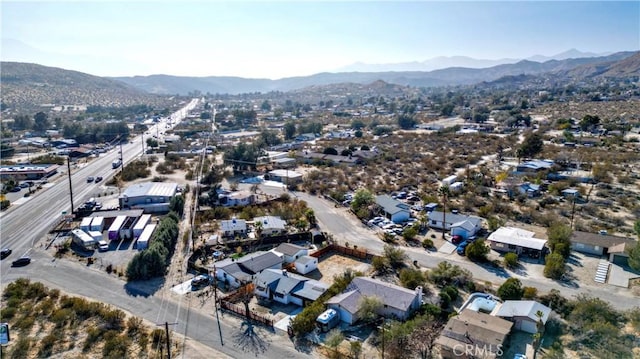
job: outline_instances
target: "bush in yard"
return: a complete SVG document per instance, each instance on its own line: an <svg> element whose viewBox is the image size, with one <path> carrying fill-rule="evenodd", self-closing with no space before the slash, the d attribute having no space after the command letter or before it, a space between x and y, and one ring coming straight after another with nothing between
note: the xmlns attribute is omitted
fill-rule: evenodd
<svg viewBox="0 0 640 359"><path fill-rule="evenodd" d="M545 259L545 265L543 273L545 277L555 279L560 279L565 272L565 259L561 254L557 253L552 253L547 255Z"/></svg>
<svg viewBox="0 0 640 359"><path fill-rule="evenodd" d="M424 286L426 279L425 274L419 269L405 268L400 271L400 282L405 288L414 289L419 286Z"/></svg>
<svg viewBox="0 0 640 359"><path fill-rule="evenodd" d="M526 299L535 299L537 296L537 289L538 288L525 286L523 289L523 298Z"/></svg>
<svg viewBox="0 0 640 359"><path fill-rule="evenodd" d="M427 238L422 241L422 246L425 248L433 248L434 245L433 240Z"/></svg>
<svg viewBox="0 0 640 359"><path fill-rule="evenodd" d="M510 253L505 254L504 259L504 265L509 268L515 268L518 264L518 255L515 253L510 252Z"/></svg>
<svg viewBox="0 0 640 359"><path fill-rule="evenodd" d="M484 240L480 239L473 242L469 244L465 250L465 254L470 260L479 261L486 261L488 254L490 250L488 246L486 245Z"/></svg>
<svg viewBox="0 0 640 359"><path fill-rule="evenodd" d="M519 300L523 297L524 291L522 284L519 279L515 278L509 278L499 287L497 293L499 297L503 300Z"/></svg>

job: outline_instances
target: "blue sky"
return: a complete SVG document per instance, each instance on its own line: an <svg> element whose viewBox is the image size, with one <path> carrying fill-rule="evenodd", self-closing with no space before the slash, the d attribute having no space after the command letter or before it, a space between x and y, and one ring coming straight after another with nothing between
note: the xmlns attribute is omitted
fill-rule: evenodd
<svg viewBox="0 0 640 359"><path fill-rule="evenodd" d="M640 1L613 2L609 1L566 2L512 1L485 2L435 1L318 1L96 1L1 1L2 60L31 62L85 72L100 76L124 76L158 74L189 76L231 76L277 78L333 71L356 62L372 64L423 61L434 57L460 55L483 59L526 58L537 54L550 56L573 48L586 52L598 53L640 49Z"/></svg>

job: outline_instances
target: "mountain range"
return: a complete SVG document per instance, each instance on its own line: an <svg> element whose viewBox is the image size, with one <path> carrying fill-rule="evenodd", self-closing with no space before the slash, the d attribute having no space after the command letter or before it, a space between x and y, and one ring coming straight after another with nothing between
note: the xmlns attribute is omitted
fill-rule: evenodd
<svg viewBox="0 0 640 359"><path fill-rule="evenodd" d="M74 71L28 63L4 62L0 63L0 88L3 103L13 106L35 105L48 103L117 106L159 102L162 95L188 95L195 92L217 94L233 94L278 91L284 92L322 86L341 84L370 85L374 83L393 85L387 90L392 91L394 86L424 87L466 85L496 81L534 81L538 78L551 76L554 80L566 83L577 82L592 78L617 78L640 77L640 51L634 52L619 52L605 56L551 60L540 62L524 60L511 64L503 64L480 69L460 67L453 67L430 71L321 73L310 76L285 78L277 80L233 77L186 77L162 75L104 78Z"/></svg>
<svg viewBox="0 0 640 359"><path fill-rule="evenodd" d="M370 64L359 62L336 69L335 72L387 72L392 71L396 72L403 71L431 71L451 67L480 68L485 68L505 64L512 64L524 60L539 62L545 62L551 60L564 60L574 58L579 58L598 57L610 55L612 53L600 53L582 52L576 49L571 49L564 52L551 56L535 55L524 59L510 58L497 59L493 60L487 59L480 59L464 56L441 56L421 61L381 64Z"/></svg>
<svg viewBox="0 0 640 359"><path fill-rule="evenodd" d="M318 86L339 83L347 83L368 84L379 80L389 83L407 86L424 87L466 85L482 82L493 81L505 76L525 75L537 75L545 73L557 73L574 69L584 65L603 64L608 67L613 63L638 54L638 52L619 52L605 56L574 58L541 62L522 60L512 64L504 64L483 68L451 67L430 71L417 71L353 72L322 73L301 77L292 77L275 80L265 79L250 79L238 77L222 77L218 76L200 77L185 77L165 75L160 75L125 77L112 78L147 92L159 94L186 94L190 92L197 91L204 93L234 94L256 92L287 91L313 86ZM631 69L631 73L638 70Z"/></svg>

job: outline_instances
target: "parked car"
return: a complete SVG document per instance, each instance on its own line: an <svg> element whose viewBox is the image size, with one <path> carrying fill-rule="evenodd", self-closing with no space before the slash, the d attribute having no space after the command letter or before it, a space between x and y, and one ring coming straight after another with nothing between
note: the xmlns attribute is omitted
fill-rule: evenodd
<svg viewBox="0 0 640 359"><path fill-rule="evenodd" d="M21 187L17 186L16 186L12 188L11 187L10 192L19 192L23 189Z"/></svg>
<svg viewBox="0 0 640 359"><path fill-rule="evenodd" d="M464 256L465 254L466 247L472 242L470 241L465 241L461 243L460 243L457 248L456 251L458 254Z"/></svg>
<svg viewBox="0 0 640 359"><path fill-rule="evenodd" d="M102 252L104 251L108 251L109 249L109 245L106 241L102 240L101 239L98 243L98 250Z"/></svg>
<svg viewBox="0 0 640 359"><path fill-rule="evenodd" d="M463 242L463 238L459 235L454 235L452 238L451 242L456 245L457 245Z"/></svg>
<svg viewBox="0 0 640 359"><path fill-rule="evenodd" d="M20 183L19 187L23 188L27 188L29 187L29 183L23 182L24 183Z"/></svg>
<svg viewBox="0 0 640 359"><path fill-rule="evenodd" d="M0 250L0 259L3 259L9 256L12 252L12 250L8 248L7 248Z"/></svg>
<svg viewBox="0 0 640 359"><path fill-rule="evenodd" d="M192 279L191 284L192 290L196 290L207 285L211 284L213 279L210 276L206 275L198 275Z"/></svg>
<svg viewBox="0 0 640 359"><path fill-rule="evenodd" d="M31 258L29 257L22 257L12 262L12 267L23 266L27 265L31 262Z"/></svg>

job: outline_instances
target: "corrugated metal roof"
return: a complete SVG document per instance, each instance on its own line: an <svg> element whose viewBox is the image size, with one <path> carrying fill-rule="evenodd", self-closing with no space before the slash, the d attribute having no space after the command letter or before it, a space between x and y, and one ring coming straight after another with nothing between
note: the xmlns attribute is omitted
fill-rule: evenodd
<svg viewBox="0 0 640 359"><path fill-rule="evenodd" d="M159 196L167 197L171 197L175 195L177 191L177 183L151 182L141 183L132 185L126 188L124 192L121 197L128 197Z"/></svg>

